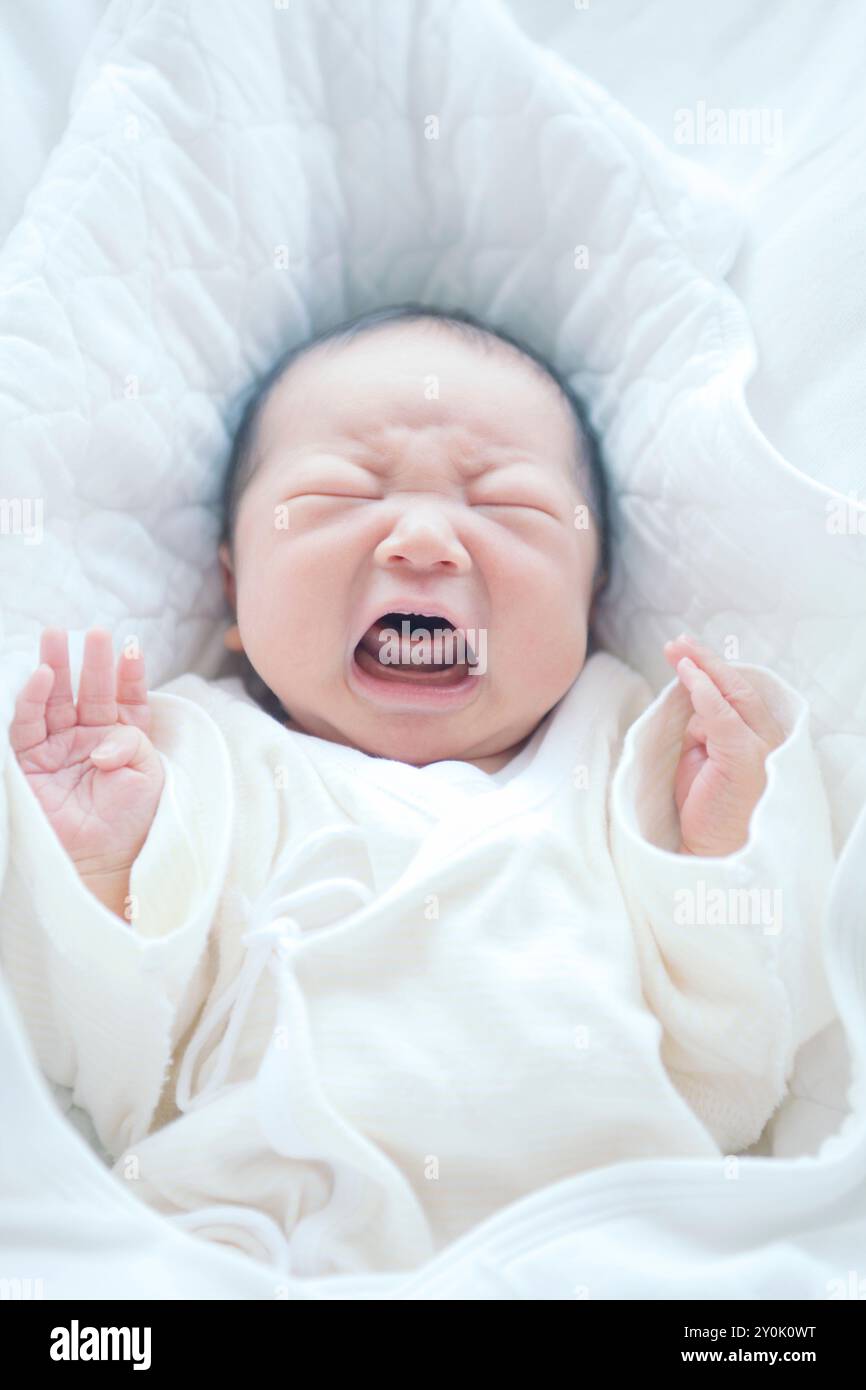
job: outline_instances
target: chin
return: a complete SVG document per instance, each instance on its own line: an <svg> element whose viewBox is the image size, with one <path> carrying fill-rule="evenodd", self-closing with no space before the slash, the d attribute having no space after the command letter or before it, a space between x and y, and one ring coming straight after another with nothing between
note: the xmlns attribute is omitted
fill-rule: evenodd
<svg viewBox="0 0 866 1390"><path fill-rule="evenodd" d="M447 735L443 728L436 731L426 730L419 726L419 721L411 717L401 720L391 720L391 727L384 727L369 735L360 734L352 744L368 754L421 767L431 762L445 760L461 760L465 754L463 743Z"/></svg>

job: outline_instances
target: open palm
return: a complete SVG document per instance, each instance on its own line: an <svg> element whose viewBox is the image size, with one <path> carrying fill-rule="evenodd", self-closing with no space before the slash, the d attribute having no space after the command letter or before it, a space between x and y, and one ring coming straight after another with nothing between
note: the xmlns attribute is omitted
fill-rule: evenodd
<svg viewBox="0 0 866 1390"><path fill-rule="evenodd" d="M19 692L9 738L21 769L56 834L82 875L108 873L129 868L143 845L156 811L165 778L162 763L148 736L150 715L143 657L123 652L114 671L112 637L106 630L94 628L87 632L77 702L73 698L66 631L46 628L41 637L40 664Z"/></svg>

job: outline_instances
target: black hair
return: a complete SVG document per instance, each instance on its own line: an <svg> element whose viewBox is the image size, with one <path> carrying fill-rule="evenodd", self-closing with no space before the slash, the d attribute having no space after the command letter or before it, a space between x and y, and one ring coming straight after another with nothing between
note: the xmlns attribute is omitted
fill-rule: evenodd
<svg viewBox="0 0 866 1390"><path fill-rule="evenodd" d="M596 574L606 581L609 565L609 498L599 442L591 426L585 406L567 382L545 358L520 339L500 329L491 328L463 309L442 310L413 301L365 313L324 331L286 351L253 386L241 414L230 451L222 492L222 529L220 538L231 550L239 501L255 470L255 431L271 390L296 360L324 343L345 344L376 327L434 319L462 334L475 344L483 347L495 342L506 343L531 362L557 386L571 410L576 435L575 468L577 482L598 529L600 542Z"/></svg>

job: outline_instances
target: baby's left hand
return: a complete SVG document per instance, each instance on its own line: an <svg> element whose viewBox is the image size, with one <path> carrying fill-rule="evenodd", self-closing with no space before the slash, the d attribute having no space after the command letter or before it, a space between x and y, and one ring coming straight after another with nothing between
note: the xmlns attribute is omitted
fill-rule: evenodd
<svg viewBox="0 0 866 1390"><path fill-rule="evenodd" d="M685 730L679 763L675 774L674 795L680 822L681 843L678 852L721 857L740 849L746 842L750 817L766 785L765 759L787 737L746 675L684 633L664 646L664 653L689 695L693 711Z"/></svg>

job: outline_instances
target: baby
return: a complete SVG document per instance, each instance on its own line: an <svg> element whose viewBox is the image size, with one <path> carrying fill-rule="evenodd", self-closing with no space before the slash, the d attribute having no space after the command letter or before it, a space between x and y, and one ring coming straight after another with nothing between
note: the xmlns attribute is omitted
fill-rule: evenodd
<svg viewBox="0 0 866 1390"><path fill-rule="evenodd" d="M88 632L76 702L63 630L43 632L40 664L20 692L9 736L18 764L15 807L45 856L53 853L79 952L54 1000L73 1050L41 1055L46 1071L76 1088L120 1174L136 1156L134 1192L189 1228L302 1274L412 1268L509 1202L574 1173L625 1159L720 1156L752 1145L782 1097L797 1047L834 1016L821 965L819 875L832 872L825 808L803 699L764 668L733 666L684 633L663 648L678 680L657 700L641 676L587 643L594 604L607 577L604 475L582 407L560 378L527 347L469 317L408 305L344 325L282 358L249 403L236 437L227 477L220 565L234 619L225 636L247 673L212 682L188 675L149 695L141 652L125 649L115 669L109 632ZM725 916L725 893L783 892L785 920ZM786 813L794 796L819 808L802 817L814 874L804 889ZM112 1054L84 1035L98 1027ZM705 916L709 893L723 916Z"/></svg>

